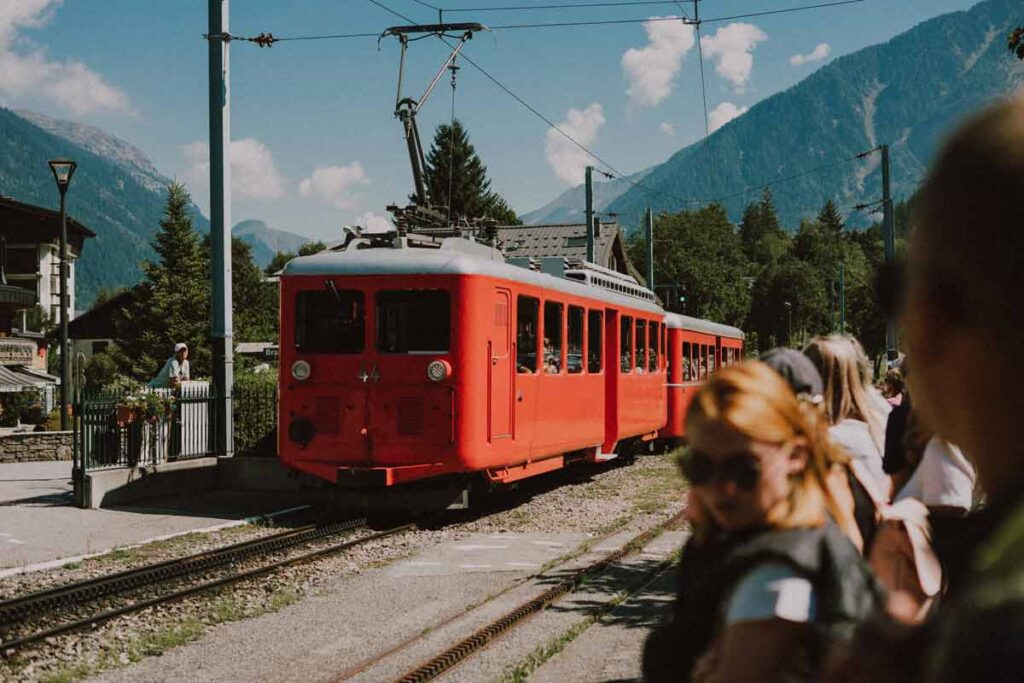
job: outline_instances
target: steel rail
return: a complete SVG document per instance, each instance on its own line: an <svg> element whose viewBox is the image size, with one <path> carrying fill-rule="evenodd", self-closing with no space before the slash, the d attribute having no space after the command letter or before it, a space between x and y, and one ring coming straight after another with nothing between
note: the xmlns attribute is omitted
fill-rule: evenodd
<svg viewBox="0 0 1024 683"><path fill-rule="evenodd" d="M0 643L0 653L6 654L10 651L31 643L73 631L95 626L120 616L145 609L156 605L168 603L252 578L271 573L284 567L300 564L354 547L370 541L399 533L415 527L414 523L410 523L306 553L292 558L283 559L273 563L152 598L70 622L8 641Z"/></svg>
<svg viewBox="0 0 1024 683"><path fill-rule="evenodd" d="M187 576L194 573L214 568L259 554L278 551L323 537L364 526L365 518L322 526L308 525L269 536L246 541L113 574L53 587L0 602L0 626L5 626L32 616L52 611L66 605L78 604Z"/></svg>
<svg viewBox="0 0 1024 683"><path fill-rule="evenodd" d="M648 543L669 528L685 520L685 513L680 512L666 521L639 534L619 549L590 565L577 571L540 595L523 604L400 677L395 683L419 683L437 678L461 662L528 618L535 615L574 590L587 579L606 570L614 563L640 550Z"/></svg>
<svg viewBox="0 0 1024 683"><path fill-rule="evenodd" d="M469 607L464 611L453 615L435 623L386 650L350 667L333 680L333 683L341 683L352 678L396 653L423 639L430 633L436 632L462 618L485 605L490 603L529 581L539 578L551 572L554 568L576 559L623 530L620 526L593 538L586 539L571 551L548 563L538 571L515 579L499 591L490 595L484 600Z"/></svg>

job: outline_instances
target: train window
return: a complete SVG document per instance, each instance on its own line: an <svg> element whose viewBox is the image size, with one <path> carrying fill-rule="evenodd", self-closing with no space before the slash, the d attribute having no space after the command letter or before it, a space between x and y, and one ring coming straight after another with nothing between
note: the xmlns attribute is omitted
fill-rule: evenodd
<svg viewBox="0 0 1024 683"><path fill-rule="evenodd" d="M683 342L682 347L682 377L683 381L690 381L694 379L691 374L691 346L690 342Z"/></svg>
<svg viewBox="0 0 1024 683"><path fill-rule="evenodd" d="M531 297L519 296L517 300L517 373L533 373L537 371L537 332L539 300Z"/></svg>
<svg viewBox="0 0 1024 683"><path fill-rule="evenodd" d="M601 372L602 368L603 336L604 332L603 319L603 313L600 311L589 311L588 318L587 371L595 374Z"/></svg>
<svg viewBox="0 0 1024 683"><path fill-rule="evenodd" d="M700 345L699 350L699 373L698 375L700 380L706 380L707 376L707 365L708 345Z"/></svg>
<svg viewBox="0 0 1024 683"><path fill-rule="evenodd" d="M413 290L409 291L379 291L376 296L376 348L383 353L435 354L449 352L451 337L451 304L449 292L442 290Z"/></svg>
<svg viewBox="0 0 1024 683"><path fill-rule="evenodd" d="M633 329L633 321L632 317L624 316L621 318L620 343L620 370L624 373L631 372L633 367L633 341L632 337Z"/></svg>
<svg viewBox="0 0 1024 683"><path fill-rule="evenodd" d="M330 288L322 290L300 291L295 298L296 312L295 345L297 351L307 353L336 353L351 354L363 352L365 343L365 301L363 292L356 290L338 290L330 282Z"/></svg>
<svg viewBox="0 0 1024 683"><path fill-rule="evenodd" d="M547 301L544 305L544 373L549 374L560 374L562 367L563 335L563 304Z"/></svg>
<svg viewBox="0 0 1024 683"><path fill-rule="evenodd" d="M574 306L569 306L568 313L567 327L568 345L566 363L568 373L577 374L583 371L584 310L580 307Z"/></svg>
<svg viewBox="0 0 1024 683"><path fill-rule="evenodd" d="M648 365L648 370L655 373L658 369L659 353L659 338L658 323L649 321L648 326L650 342L649 346Z"/></svg>
<svg viewBox="0 0 1024 683"><path fill-rule="evenodd" d="M712 345L713 346L709 346L708 365L708 373L709 375L715 371L716 359L716 346Z"/></svg>
<svg viewBox="0 0 1024 683"><path fill-rule="evenodd" d="M646 372L646 366L647 330L647 325L646 321L638 319L636 322L636 332L635 336L636 344L636 358L635 367L638 372Z"/></svg>

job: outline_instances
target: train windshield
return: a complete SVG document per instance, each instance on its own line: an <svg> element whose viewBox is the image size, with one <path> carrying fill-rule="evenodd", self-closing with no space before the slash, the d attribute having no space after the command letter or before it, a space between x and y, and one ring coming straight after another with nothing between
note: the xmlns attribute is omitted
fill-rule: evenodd
<svg viewBox="0 0 1024 683"><path fill-rule="evenodd" d="M301 291L296 296L296 313L295 346L298 351L308 353L337 353L348 354L361 353L365 348L365 306L363 292L355 290L338 290L332 286L322 291Z"/></svg>
<svg viewBox="0 0 1024 683"><path fill-rule="evenodd" d="M432 354L449 352L451 333L451 308L449 292L441 290L415 290L411 291L381 291L376 296L376 344L379 351L386 353Z"/></svg>

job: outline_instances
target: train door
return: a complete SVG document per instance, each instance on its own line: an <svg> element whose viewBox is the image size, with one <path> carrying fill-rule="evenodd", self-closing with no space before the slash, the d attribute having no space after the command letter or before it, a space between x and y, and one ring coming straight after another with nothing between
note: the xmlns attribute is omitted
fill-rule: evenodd
<svg viewBox="0 0 1024 683"><path fill-rule="evenodd" d="M619 313L615 310L607 309L605 316L605 336L604 340L605 358L605 441L601 449L605 452L610 452L614 449L618 436L618 408L620 373Z"/></svg>
<svg viewBox="0 0 1024 683"><path fill-rule="evenodd" d="M512 380L511 345L511 318L512 314L511 293L508 289L496 288L494 294L494 332L489 343L490 366L489 371L489 441L511 436L511 415L513 384Z"/></svg>

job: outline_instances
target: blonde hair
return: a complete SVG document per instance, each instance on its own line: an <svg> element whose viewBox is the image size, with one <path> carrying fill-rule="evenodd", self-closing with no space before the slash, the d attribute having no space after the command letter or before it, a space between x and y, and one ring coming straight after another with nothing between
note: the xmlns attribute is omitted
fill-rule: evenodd
<svg viewBox="0 0 1024 683"><path fill-rule="evenodd" d="M834 335L814 337L803 350L817 368L824 382L824 408L830 424L835 425L847 419L863 420L868 426L869 432L880 453L884 451L885 416L881 408L872 401L865 383L865 366L869 365L857 342L848 337Z"/></svg>
<svg viewBox="0 0 1024 683"><path fill-rule="evenodd" d="M859 538L851 506L838 501L847 499L836 488L834 470L849 463L849 457L831 442L823 419L812 405L799 400L785 381L766 364L756 361L749 361L719 369L693 398L687 413L687 431L698 421L717 421L755 441L780 444L802 439L807 443L807 465L803 471L793 477L788 497L766 514L768 526L779 529L822 526L829 512L840 528L849 536ZM711 525L707 515L698 515L695 524Z"/></svg>

